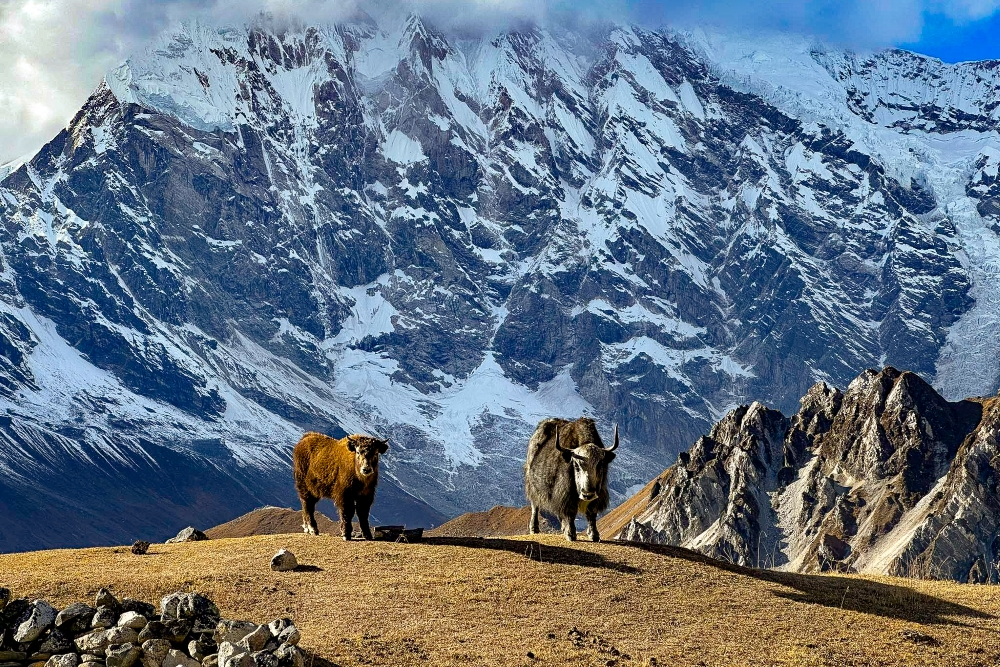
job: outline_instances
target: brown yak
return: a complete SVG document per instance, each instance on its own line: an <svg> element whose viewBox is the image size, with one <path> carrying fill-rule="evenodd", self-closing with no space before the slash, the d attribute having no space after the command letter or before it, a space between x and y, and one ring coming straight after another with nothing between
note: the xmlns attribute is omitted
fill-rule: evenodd
<svg viewBox="0 0 1000 667"><path fill-rule="evenodd" d="M330 498L339 509L343 539L351 540L353 518L356 510L363 536L367 540L373 539L369 518L378 480L378 468L379 456L387 451L389 441L363 435L353 435L337 440L323 434L311 432L305 434L295 447L293 454L294 480L302 505L304 533L319 535L314 513L316 504L321 498Z"/></svg>

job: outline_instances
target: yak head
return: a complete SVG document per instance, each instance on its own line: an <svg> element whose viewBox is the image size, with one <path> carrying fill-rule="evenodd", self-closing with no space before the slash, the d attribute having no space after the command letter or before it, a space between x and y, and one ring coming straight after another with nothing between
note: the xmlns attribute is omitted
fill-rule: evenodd
<svg viewBox="0 0 1000 667"><path fill-rule="evenodd" d="M388 448L388 440L381 440L367 436L353 436L348 439L347 447L355 456L355 469L357 476L361 479L366 479L377 472L380 455L385 453Z"/></svg>
<svg viewBox="0 0 1000 667"><path fill-rule="evenodd" d="M607 466L615 456L614 452L619 446L618 428L616 424L613 445L609 448L605 448L600 444L585 442L574 448L566 448L561 446L559 440L559 432L557 427L555 445L558 450L568 455L572 469L579 498L581 502L589 502L597 499L605 482L604 479Z"/></svg>

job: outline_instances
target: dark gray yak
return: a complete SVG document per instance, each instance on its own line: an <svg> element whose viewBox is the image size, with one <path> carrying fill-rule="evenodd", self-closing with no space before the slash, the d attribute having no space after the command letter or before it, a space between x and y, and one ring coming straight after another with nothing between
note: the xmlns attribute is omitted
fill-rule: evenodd
<svg viewBox="0 0 1000 667"><path fill-rule="evenodd" d="M540 422L529 442L525 467L525 487L527 497L531 504L529 534L539 533L539 510L559 516L564 536L570 541L576 540L575 518L579 512L586 516L588 538L595 542L601 540L596 523L598 514L608 508L607 470L619 445L618 426L615 426L613 446L605 449L593 419L584 417L571 422L563 419L547 419Z"/></svg>

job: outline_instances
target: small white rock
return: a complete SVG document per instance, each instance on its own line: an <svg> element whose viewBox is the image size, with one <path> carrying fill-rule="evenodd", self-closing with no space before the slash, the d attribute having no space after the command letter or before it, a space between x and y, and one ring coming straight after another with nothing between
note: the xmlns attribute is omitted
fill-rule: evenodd
<svg viewBox="0 0 1000 667"><path fill-rule="evenodd" d="M297 560L294 554L286 549L281 548L271 560L271 570L281 572L294 570L298 565Z"/></svg>
<svg viewBox="0 0 1000 667"><path fill-rule="evenodd" d="M162 667L202 667L198 661L191 658L181 651L172 648L162 662Z"/></svg>
<svg viewBox="0 0 1000 667"><path fill-rule="evenodd" d="M139 613L133 611L129 611L122 614L118 621L117 625L120 627L126 627L138 630L143 629L147 624L147 619Z"/></svg>

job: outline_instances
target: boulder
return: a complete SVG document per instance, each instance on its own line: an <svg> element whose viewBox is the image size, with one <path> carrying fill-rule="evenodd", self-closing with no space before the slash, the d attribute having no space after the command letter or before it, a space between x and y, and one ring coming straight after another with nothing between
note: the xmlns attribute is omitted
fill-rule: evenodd
<svg viewBox="0 0 1000 667"><path fill-rule="evenodd" d="M118 599L113 595L109 589L105 588L101 588L96 595L95 601L95 605L99 608L103 606L112 608L118 610L120 606Z"/></svg>
<svg viewBox="0 0 1000 667"><path fill-rule="evenodd" d="M47 654L51 657L56 655L63 654L73 651L74 648L71 635L60 629L56 628L51 630L41 645L38 649L38 654Z"/></svg>
<svg viewBox="0 0 1000 667"><path fill-rule="evenodd" d="M0 649L0 663L13 662L22 662L28 659L28 655L26 652Z"/></svg>
<svg viewBox="0 0 1000 667"><path fill-rule="evenodd" d="M120 606L123 613L132 611L139 614L147 619L151 619L157 615L156 608L152 604L126 597L121 600Z"/></svg>
<svg viewBox="0 0 1000 667"><path fill-rule="evenodd" d="M104 663L99 661L87 661L80 663L79 667L105 667Z"/></svg>
<svg viewBox="0 0 1000 667"><path fill-rule="evenodd" d="M103 656L107 647L110 643L107 638L107 630L98 630L80 636L75 639L74 643L77 649L81 653L87 653L99 656Z"/></svg>
<svg viewBox="0 0 1000 667"><path fill-rule="evenodd" d="M283 644L274 652L274 656L277 658L279 667L304 667L306 654L297 646L288 644Z"/></svg>
<svg viewBox="0 0 1000 667"><path fill-rule="evenodd" d="M115 605L115 607L105 605L98 607L91 621L91 628L96 629L103 629L115 626L120 616Z"/></svg>
<svg viewBox="0 0 1000 667"><path fill-rule="evenodd" d="M218 667L218 654L214 654L205 657L202 661L202 667Z"/></svg>
<svg viewBox="0 0 1000 667"><path fill-rule="evenodd" d="M143 652L142 661L143 667L161 667L164 660L167 656L172 647L169 641L162 639L151 639L142 643L141 647Z"/></svg>
<svg viewBox="0 0 1000 667"><path fill-rule="evenodd" d="M190 526L180 531L174 538L167 539L166 543L168 544L201 541L209 539L204 533Z"/></svg>
<svg viewBox="0 0 1000 667"><path fill-rule="evenodd" d="M56 627L72 635L77 635L89 629L92 620L97 610L92 606L82 603L73 603L61 611L57 616L55 622Z"/></svg>
<svg viewBox="0 0 1000 667"><path fill-rule="evenodd" d="M21 617L30 607L30 600L26 598L18 598L9 601L5 607L0 612L0 632L6 629L12 629L18 625Z"/></svg>
<svg viewBox="0 0 1000 667"><path fill-rule="evenodd" d="M53 625L58 614L57 610L44 600L34 600L25 612L28 616L22 618L13 636L14 641L20 643L29 643L34 641Z"/></svg>
<svg viewBox="0 0 1000 667"><path fill-rule="evenodd" d="M255 667L278 667L278 660L273 653L265 651L261 651L250 654Z"/></svg>
<svg viewBox="0 0 1000 667"><path fill-rule="evenodd" d="M143 629L148 623L146 617L134 611L127 611L122 614L117 621L117 625L121 627L128 627L137 630Z"/></svg>
<svg viewBox="0 0 1000 667"><path fill-rule="evenodd" d="M276 619L267 625L273 637L278 637L284 629L293 624L292 619L285 617L287 618Z"/></svg>
<svg viewBox="0 0 1000 667"><path fill-rule="evenodd" d="M206 597L197 593L177 592L164 597L161 601L161 620L165 621L174 620L188 620L191 624L191 631L197 633L206 633L214 631L220 619L220 613L217 606Z"/></svg>
<svg viewBox="0 0 1000 667"><path fill-rule="evenodd" d="M181 651L175 649L171 649L162 663L162 667L201 667L201 663L191 658Z"/></svg>
<svg viewBox="0 0 1000 667"><path fill-rule="evenodd" d="M258 625L250 622L224 619L217 624L213 637L214 641L221 646L225 642L235 644L246 636L257 629Z"/></svg>
<svg viewBox="0 0 1000 667"><path fill-rule="evenodd" d="M218 650L218 647L213 641L203 640L193 640L189 642L187 647L188 653L192 658L201 662L209 655L216 654Z"/></svg>
<svg viewBox="0 0 1000 667"><path fill-rule="evenodd" d="M131 549L131 553L138 555L145 555L150 547L150 543L146 541L141 540L137 540L132 544Z"/></svg>
<svg viewBox="0 0 1000 667"><path fill-rule="evenodd" d="M277 639L281 644L296 645L300 642L300 633L294 624L290 624L279 635Z"/></svg>
<svg viewBox="0 0 1000 667"><path fill-rule="evenodd" d="M237 647L241 648L248 652L252 653L261 651L267 643L272 637L271 633L267 626L262 625L246 635L237 643Z"/></svg>
<svg viewBox="0 0 1000 667"><path fill-rule="evenodd" d="M270 566L273 571L284 572L293 570L299 565L294 554L286 549L282 548L271 558Z"/></svg>
<svg viewBox="0 0 1000 667"><path fill-rule="evenodd" d="M109 646L106 651L106 667L131 667L138 661L142 654L141 648L131 643Z"/></svg>
<svg viewBox="0 0 1000 667"><path fill-rule="evenodd" d="M79 661L80 663L79 656L75 653L66 653L58 655L54 655L47 660L44 667L78 667Z"/></svg>
<svg viewBox="0 0 1000 667"><path fill-rule="evenodd" d="M0 587L0 612L5 607L12 597L12 593L10 589L5 587Z"/></svg>

